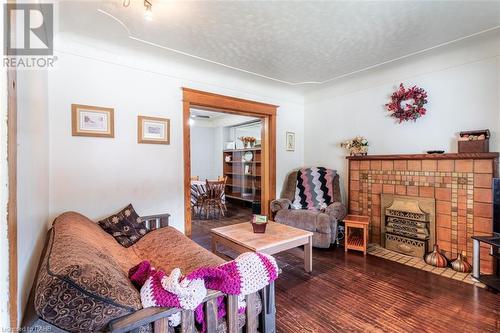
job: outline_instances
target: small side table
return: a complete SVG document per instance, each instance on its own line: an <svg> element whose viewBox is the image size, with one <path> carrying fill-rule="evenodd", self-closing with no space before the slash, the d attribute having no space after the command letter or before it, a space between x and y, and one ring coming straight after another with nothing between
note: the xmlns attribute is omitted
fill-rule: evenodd
<svg viewBox="0 0 500 333"><path fill-rule="evenodd" d="M361 251L366 255L367 251L368 237L368 230L370 219L368 216L356 215L348 215L343 219L345 226L345 242L344 246L346 253L349 249Z"/></svg>

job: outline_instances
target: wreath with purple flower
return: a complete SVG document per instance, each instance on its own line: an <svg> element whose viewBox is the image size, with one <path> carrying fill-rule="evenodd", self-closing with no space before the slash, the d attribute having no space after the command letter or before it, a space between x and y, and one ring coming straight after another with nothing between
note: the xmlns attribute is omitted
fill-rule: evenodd
<svg viewBox="0 0 500 333"><path fill-rule="evenodd" d="M390 116L398 120L399 123L411 120L415 121L426 113L424 106L427 102L427 92L423 89L416 86L406 89L401 82L398 90L391 95L391 102L386 104L387 110L391 112Z"/></svg>

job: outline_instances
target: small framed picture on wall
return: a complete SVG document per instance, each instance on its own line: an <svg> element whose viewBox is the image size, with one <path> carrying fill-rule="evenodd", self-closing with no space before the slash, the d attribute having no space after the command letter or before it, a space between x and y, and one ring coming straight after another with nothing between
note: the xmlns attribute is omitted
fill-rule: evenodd
<svg viewBox="0 0 500 333"><path fill-rule="evenodd" d="M170 145L170 119L165 118L142 116L138 116L138 143L163 144Z"/></svg>
<svg viewBox="0 0 500 333"><path fill-rule="evenodd" d="M100 137L114 138L114 109L110 108L76 104L72 104L71 108L72 110L72 135L75 136Z"/></svg>
<svg viewBox="0 0 500 333"><path fill-rule="evenodd" d="M289 151L295 151L295 133L293 132L286 132L286 150Z"/></svg>

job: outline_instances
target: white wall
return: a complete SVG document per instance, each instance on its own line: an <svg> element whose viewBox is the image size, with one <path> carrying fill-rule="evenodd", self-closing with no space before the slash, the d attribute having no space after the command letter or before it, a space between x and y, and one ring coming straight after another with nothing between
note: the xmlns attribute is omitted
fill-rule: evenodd
<svg viewBox="0 0 500 333"><path fill-rule="evenodd" d="M225 148L226 150L223 133L224 135L224 128L222 127L215 127L214 130L214 141L213 152L214 156L220 156L218 161L215 161L214 166L214 174L217 175L223 175L223 174L222 152Z"/></svg>
<svg viewBox="0 0 500 333"><path fill-rule="evenodd" d="M9 285L9 246L8 231L7 206L9 198L8 187L8 156L7 152L8 146L7 142L8 132L8 128L7 124L8 118L8 105L7 70L4 66L0 66L0 189L0 279L0 314L0 330L5 330L10 327L9 318L9 300L10 296ZM0 15L0 26L4 27L4 15ZM4 34L1 34L0 38L4 43Z"/></svg>
<svg viewBox="0 0 500 333"><path fill-rule="evenodd" d="M172 224L182 231L184 225L182 134L182 86L279 105L277 120L278 194L281 187L285 171L303 165L303 100L301 95L262 80L245 79L238 75L189 67L128 50L123 50L89 40L79 40L74 36L59 35L56 41L57 66L49 75L50 143L50 218L68 210L76 210L94 219L106 216L132 202L140 214L168 212L172 215ZM71 116L70 107L72 103L77 103L111 107L115 109L115 139L79 137L71 137ZM171 145L137 144L136 122L138 114L171 118ZM284 138L286 131L297 131L297 151L285 152Z"/></svg>
<svg viewBox="0 0 500 333"><path fill-rule="evenodd" d="M200 180L211 179L216 179L220 174L216 173L218 169L215 164L222 164L222 150L220 144L216 145L215 136L218 128L214 127L191 126L190 130L191 148L191 176L200 176ZM220 148L217 151L216 147Z"/></svg>
<svg viewBox="0 0 500 333"><path fill-rule="evenodd" d="M247 126L224 126L227 124L257 120L257 118L245 117L229 114L211 120L195 119L194 123L190 128L191 152L191 176L199 176L200 180L211 179L215 179L223 174L223 164L222 160L223 156L222 152L225 148L225 142L230 141L236 141L239 149L243 147L242 143L237 138L243 136L253 136L260 139L261 133L261 123ZM226 137L223 136L223 132L232 132L232 137Z"/></svg>
<svg viewBox="0 0 500 333"><path fill-rule="evenodd" d="M262 123L260 122L252 124L246 125L231 127L229 132L232 139L228 139L228 141L236 141L236 148L240 149L245 147L243 143L239 138L244 137L253 137L260 141L261 141L262 127Z"/></svg>
<svg viewBox="0 0 500 333"><path fill-rule="evenodd" d="M17 201L18 205L17 210L18 227L17 232L18 268L18 304L19 322L22 318L22 313L25 308L26 304L46 235L48 224L49 192L49 172L48 168L49 150L49 132L47 90L47 70L20 70L17 74L17 115L18 119L17 134L18 145L17 150L18 159L17 164Z"/></svg>
<svg viewBox="0 0 500 333"><path fill-rule="evenodd" d="M499 141L500 133L500 85L499 81L500 65L500 38L497 32L437 49L433 51L340 80L305 96L305 163L309 165L324 165L337 169L345 182L347 181L345 151L339 147L340 142L358 135L364 135L370 142L369 154L422 153L427 150L440 149L450 152L457 152L456 136L460 130L489 128L492 132L490 151L498 151L500 147ZM413 123L397 124L390 118L384 108L391 94L402 81L406 86L417 85L428 91L427 114Z"/></svg>
<svg viewBox="0 0 500 333"><path fill-rule="evenodd" d="M27 70L19 69L17 73L16 88L17 94L17 265L18 269L17 276L17 309L18 325L20 325L31 287L47 230L49 194L48 181L48 130L47 89L47 74L45 70ZM0 201L0 214L2 221L0 225L0 296L0 329L6 329L10 326L7 306L9 298L8 281L9 277L7 227L6 217L7 195L6 191L2 190ZM7 179L8 175L6 159L7 139L7 103L6 72L2 66L0 87L2 104L1 111L1 123L0 134L2 132L0 152L2 163L0 167L0 176L3 189L7 189Z"/></svg>
<svg viewBox="0 0 500 333"><path fill-rule="evenodd" d="M7 190L8 186L8 175L6 158L7 154L7 100L6 71L5 67L1 66L0 89L0 131L1 135L0 158L0 181L2 190L0 200L0 330L8 330L9 326L8 305L9 296L8 284L10 272L8 264L9 260L6 217L7 199L17 200L17 295L11 295L17 298L17 320L20 325L35 272L43 245L47 228L49 196L48 179L48 130L47 87L47 74L45 70L33 70L20 69L16 70L17 112L17 198L8 198ZM0 26L3 26L3 14L0 20ZM22 33L22 28L17 30Z"/></svg>

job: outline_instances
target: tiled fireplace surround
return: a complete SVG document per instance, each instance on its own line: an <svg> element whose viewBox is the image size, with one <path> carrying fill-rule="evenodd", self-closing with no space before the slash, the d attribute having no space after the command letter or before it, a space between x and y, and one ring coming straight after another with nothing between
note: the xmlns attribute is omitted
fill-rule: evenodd
<svg viewBox="0 0 500 333"><path fill-rule="evenodd" d="M408 155L381 155L348 157L349 167L349 184L348 197L349 213L371 216L370 243L381 244L381 193L432 198L436 199L436 241L448 259L455 259L460 251L466 251L467 256L472 263L472 235L490 235L492 230L492 193L491 186L493 177L498 177L498 153L460 153L456 154L428 155L424 154ZM488 254L489 248L485 247L481 249L481 273L492 274L493 262Z"/></svg>

